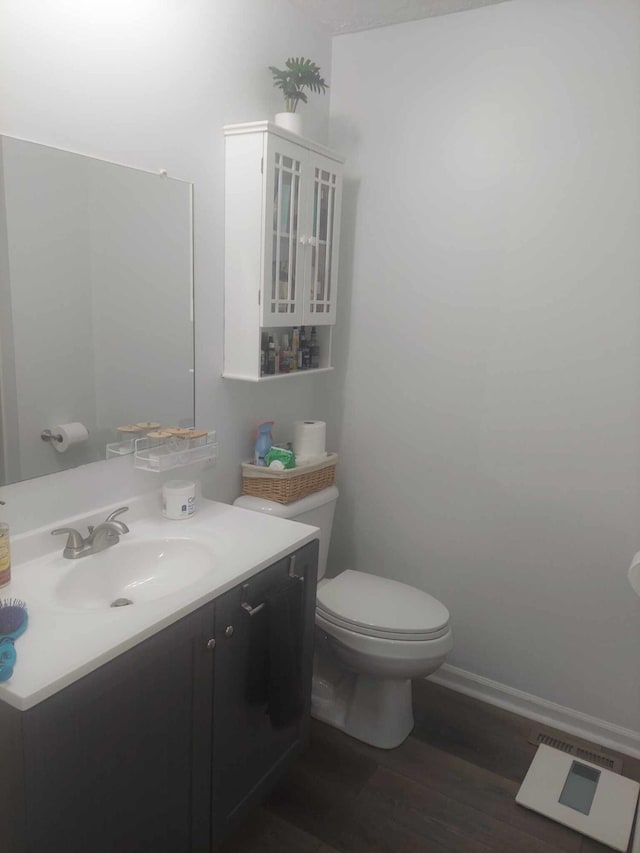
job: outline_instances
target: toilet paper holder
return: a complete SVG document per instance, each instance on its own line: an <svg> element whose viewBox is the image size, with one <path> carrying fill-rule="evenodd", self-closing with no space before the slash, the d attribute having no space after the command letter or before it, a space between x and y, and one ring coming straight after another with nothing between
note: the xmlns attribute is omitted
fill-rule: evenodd
<svg viewBox="0 0 640 853"><path fill-rule="evenodd" d="M49 429L44 429L41 433L40 437L42 441L49 442L55 442L59 443L63 441L63 436L59 434L55 434Z"/></svg>

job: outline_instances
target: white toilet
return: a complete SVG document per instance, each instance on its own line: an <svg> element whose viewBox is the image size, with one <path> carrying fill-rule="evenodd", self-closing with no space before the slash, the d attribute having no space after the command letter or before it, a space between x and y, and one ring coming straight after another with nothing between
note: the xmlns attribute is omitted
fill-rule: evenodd
<svg viewBox="0 0 640 853"><path fill-rule="evenodd" d="M233 502L236 506L313 525L320 529L320 538L316 616L317 631L312 694L312 715L358 739L381 748L394 748L404 741L413 728L411 679L425 677L440 667L453 645L448 609L435 598L416 588L371 574L347 570L332 579L325 578L328 550L338 490L333 486L287 505L244 495Z"/></svg>

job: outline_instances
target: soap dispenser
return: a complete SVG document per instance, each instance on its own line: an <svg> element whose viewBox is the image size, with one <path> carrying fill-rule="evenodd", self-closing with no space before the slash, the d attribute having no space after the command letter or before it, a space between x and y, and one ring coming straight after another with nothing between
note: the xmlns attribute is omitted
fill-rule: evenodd
<svg viewBox="0 0 640 853"><path fill-rule="evenodd" d="M9 525L0 521L0 587L6 586L11 581L11 561L9 531ZM0 500L0 505L4 506L5 502Z"/></svg>
<svg viewBox="0 0 640 853"><path fill-rule="evenodd" d="M257 429L257 437L255 445L255 464L258 466L266 466L265 457L272 445L272 440L271 429L275 422L269 421L259 425Z"/></svg>

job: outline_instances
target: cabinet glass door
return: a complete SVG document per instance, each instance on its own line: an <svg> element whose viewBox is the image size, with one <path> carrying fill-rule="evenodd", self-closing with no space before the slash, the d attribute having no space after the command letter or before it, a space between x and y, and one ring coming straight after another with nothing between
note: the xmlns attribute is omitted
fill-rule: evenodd
<svg viewBox="0 0 640 853"><path fill-rule="evenodd" d="M263 315L263 326L293 326L302 319L302 290L303 264L300 255L299 229L300 224L302 162L299 151L282 140L278 141L269 147L267 152L268 168L266 187L268 204L267 211L265 254L266 258Z"/></svg>
<svg viewBox="0 0 640 853"><path fill-rule="evenodd" d="M313 181L311 230L310 241L310 261L305 322L317 325L335 323L336 293L338 256L338 244L341 192L341 174L339 165L329 159L317 156L312 156L310 171Z"/></svg>

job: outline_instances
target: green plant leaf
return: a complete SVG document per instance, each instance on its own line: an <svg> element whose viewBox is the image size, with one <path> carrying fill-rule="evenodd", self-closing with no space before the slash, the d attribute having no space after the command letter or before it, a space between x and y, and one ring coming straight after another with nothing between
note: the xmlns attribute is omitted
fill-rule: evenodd
<svg viewBox="0 0 640 853"><path fill-rule="evenodd" d="M303 92L304 88L317 93L324 93L328 87L326 81L321 77L319 66L314 62L303 57L289 57L286 61L286 70L281 70L274 66L269 66L274 82L274 87L281 89L284 95L286 107L290 111L295 112L298 101L308 102L307 95Z"/></svg>

